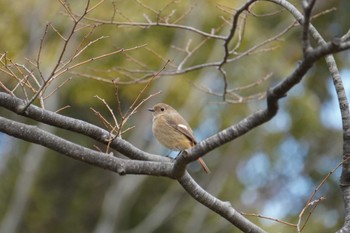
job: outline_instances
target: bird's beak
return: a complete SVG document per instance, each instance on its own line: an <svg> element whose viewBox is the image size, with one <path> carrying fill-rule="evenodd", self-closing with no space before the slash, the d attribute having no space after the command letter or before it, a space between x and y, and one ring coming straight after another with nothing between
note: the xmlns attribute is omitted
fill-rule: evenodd
<svg viewBox="0 0 350 233"><path fill-rule="evenodd" d="M155 112L156 111L152 108L148 108L147 110L151 112Z"/></svg>

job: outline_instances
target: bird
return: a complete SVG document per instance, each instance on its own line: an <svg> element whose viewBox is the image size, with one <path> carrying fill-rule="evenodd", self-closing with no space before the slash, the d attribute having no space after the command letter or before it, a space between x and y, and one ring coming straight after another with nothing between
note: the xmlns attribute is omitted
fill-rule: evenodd
<svg viewBox="0 0 350 233"><path fill-rule="evenodd" d="M193 132L190 126L184 118L172 107L164 103L159 103L150 108L147 110L153 113L153 119L152 130L155 137L159 142L161 144L167 148L174 151L180 151L179 154L184 150L188 149L192 147L197 144L197 143L194 137ZM210 173L209 169L202 158L199 156L198 161L206 173Z"/></svg>

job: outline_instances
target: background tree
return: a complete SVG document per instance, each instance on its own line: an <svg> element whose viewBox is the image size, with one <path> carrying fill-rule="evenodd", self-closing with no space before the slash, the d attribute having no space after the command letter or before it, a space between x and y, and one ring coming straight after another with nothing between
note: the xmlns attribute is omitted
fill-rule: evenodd
<svg viewBox="0 0 350 233"><path fill-rule="evenodd" d="M349 213L349 168L347 159L349 154L349 110L343 83L333 55L350 47L347 15L348 1L203 1L199 2L177 1L60 1L55 2L27 0L22 2L0 1L3 11L0 26L4 36L0 38L1 49L0 112L0 177L0 232L9 232L108 232L225 232L237 229L254 232L347 232ZM162 156L170 153L156 143L151 132L151 114L145 110L156 102L166 102L175 107L191 124L200 143L194 148L185 152L175 160ZM347 75L348 52L335 55L343 77ZM213 172L207 176L194 161L202 155Z"/></svg>

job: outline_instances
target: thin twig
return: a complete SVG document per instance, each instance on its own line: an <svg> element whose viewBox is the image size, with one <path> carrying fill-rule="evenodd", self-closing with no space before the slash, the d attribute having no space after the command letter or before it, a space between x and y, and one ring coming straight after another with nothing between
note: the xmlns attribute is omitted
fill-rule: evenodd
<svg viewBox="0 0 350 233"><path fill-rule="evenodd" d="M51 92L46 96L43 97L44 101L45 100L51 96L58 91L61 87L65 85L65 84L73 79L74 78L70 77L69 78L65 80L59 85Z"/></svg>
<svg viewBox="0 0 350 233"><path fill-rule="evenodd" d="M118 122L113 112L113 111L106 101L102 98L96 95L95 98L97 98L101 101L102 101L104 105L105 105L112 116L114 123L115 126L118 126Z"/></svg>
<svg viewBox="0 0 350 233"><path fill-rule="evenodd" d="M61 3L61 4L65 9L67 13L68 13L75 23L77 22L77 19L76 19L74 14L69 7L66 2L64 2L61 0L58 1ZM87 12L87 7L88 9L89 1L88 4L86 8L85 7L85 12L83 14Z"/></svg>
<svg viewBox="0 0 350 233"><path fill-rule="evenodd" d="M315 189L311 195L310 196L304 207L301 211L299 215L298 225L298 229L300 229L302 230L305 226L307 222L308 221L304 222L305 223L301 226L300 226L301 224L302 216L306 209L310 206L313 201L312 201L317 192L320 190L323 185L332 174L344 163L349 160L350 160L350 157L348 157L348 158L339 163L336 167L325 176L320 183ZM308 216L307 220L310 218Z"/></svg>
<svg viewBox="0 0 350 233"><path fill-rule="evenodd" d="M190 39L188 44L187 45L185 50L187 53L187 55L182 60L179 64L177 68L178 71L182 69L184 65L198 49L202 47L209 39L210 38L206 37L201 42L197 43L197 44L191 51L190 48L189 49L192 40Z"/></svg>
<svg viewBox="0 0 350 233"><path fill-rule="evenodd" d="M196 4L197 3L193 3L189 9L176 19L171 23L173 24L177 24L179 22L191 13L194 8L195 8Z"/></svg>
<svg viewBox="0 0 350 233"><path fill-rule="evenodd" d="M41 70L40 63L41 53L43 48L44 40L46 37L48 30L49 24L46 24L45 29L43 35L40 40L40 43L38 52L36 62L36 66L40 77L43 82L45 79L43 75ZM36 81L38 82L37 79ZM39 84L38 86L40 86Z"/></svg>
<svg viewBox="0 0 350 233"><path fill-rule="evenodd" d="M236 12L233 18L232 22L232 26L230 30L228 35L226 36L224 44L224 55L218 67L219 72L221 73L224 84L223 91L223 101L225 101L228 85L226 72L223 68L223 65L226 64L230 54L229 48L229 44L234 36L236 32L237 27L239 18L242 13L249 9L249 6L257 0L249 0L239 9Z"/></svg>
<svg viewBox="0 0 350 233"><path fill-rule="evenodd" d="M242 215L247 216L251 216L265 219L273 221L287 225L287 226L296 227L296 224L291 223L278 219L266 216L260 215L261 214L250 213L240 212Z"/></svg>
<svg viewBox="0 0 350 233"><path fill-rule="evenodd" d="M55 113L58 113L66 109L72 107L69 105L67 105L55 111Z"/></svg>
<svg viewBox="0 0 350 233"><path fill-rule="evenodd" d="M185 25L173 23L169 23L153 22L152 23L148 22L125 22L117 21L119 22L113 21L114 22L103 20L87 17L84 19L94 22L108 25L108 24L120 26L136 26L145 28L150 27L157 27L155 26L161 27L176 28L185 30L193 32L203 36L212 38L213 39L225 40L227 38L224 36L216 35L214 34L205 32L193 27Z"/></svg>
<svg viewBox="0 0 350 233"><path fill-rule="evenodd" d="M307 207L312 206L311 210L309 212L303 225L301 226L302 215L303 215L306 209L306 208L302 210L300 214L299 215L298 224L297 222L297 227L298 233L299 233L303 230L311 216L317 206L321 201L325 200L325 197L320 197L320 198L313 201L309 203L308 203Z"/></svg>
<svg viewBox="0 0 350 233"><path fill-rule="evenodd" d="M103 114L101 114L97 111L91 107L90 108L100 119L107 129L109 129L107 128L113 129L113 126L101 115Z"/></svg>
<svg viewBox="0 0 350 233"><path fill-rule="evenodd" d="M87 13L91 12L92 11L104 2L104 0L101 0L101 1L97 3L89 9L88 8Z"/></svg>
<svg viewBox="0 0 350 233"><path fill-rule="evenodd" d="M27 76L33 77L32 78L37 86L38 87L40 87L40 84L35 76L33 71L28 69L25 65L20 64L16 63L16 67L20 67L25 70L28 74L29 75L25 75L18 69L21 73L24 78L24 80L27 80L26 77ZM27 87L33 91L34 93L35 91L34 86L33 88L31 84L32 83L24 81L26 82L22 82L27 85Z"/></svg>
<svg viewBox="0 0 350 233"><path fill-rule="evenodd" d="M271 78L273 74L272 72L266 75L262 78L257 80L254 82L244 86L236 87L238 88L229 89L228 92L234 92L248 89L258 86L262 83Z"/></svg>
<svg viewBox="0 0 350 233"><path fill-rule="evenodd" d="M49 24L50 26L57 35L64 41L68 40L57 30L59 29L56 29L51 23Z"/></svg>
<svg viewBox="0 0 350 233"><path fill-rule="evenodd" d="M252 47L241 53L237 56L233 58L227 60L228 63L236 61L247 55L250 55L259 48L267 44L277 40L277 39L281 37L291 30L294 27L298 25L297 22L298 21L295 21L293 22L283 30L277 34L257 44Z"/></svg>
<svg viewBox="0 0 350 233"><path fill-rule="evenodd" d="M169 59L162 68L161 70L160 70L150 79L149 80L143 88L139 93L138 95L133 102L125 114L126 116L131 114L129 113L132 112L136 110L138 108L134 108L134 107L136 103L139 99L140 97L143 93L148 87L153 80L154 78L158 77L158 76L166 67L169 62ZM137 106L139 106L138 104Z"/></svg>
<svg viewBox="0 0 350 233"><path fill-rule="evenodd" d="M15 96L13 92L10 90L0 81L0 87L4 89L7 93L14 97Z"/></svg>
<svg viewBox="0 0 350 233"><path fill-rule="evenodd" d="M57 73L59 73L69 64L73 61L82 53L88 48L92 45L106 38L109 38L106 36L102 36L98 38L92 41L91 41L85 46L81 49L76 51L74 55L67 61L62 63L61 67L58 70L57 68ZM65 72L68 70L63 71ZM109 54L112 55L114 54ZM83 64L85 64L84 62ZM73 68L75 68L74 66ZM85 40L85 37L84 38Z"/></svg>
<svg viewBox="0 0 350 233"><path fill-rule="evenodd" d="M311 16L312 10L315 3L315 0L303 0L301 1L304 9L304 13L303 30L302 38L303 50L303 51L305 57L311 49L312 49L309 36L309 32Z"/></svg>
<svg viewBox="0 0 350 233"><path fill-rule="evenodd" d="M39 90L33 96L26 104L22 109L23 112L30 106L39 95L42 95L42 91L47 87L48 83L49 83L55 78L55 74L60 65L68 47L69 42L73 36L75 32L75 30L81 20L86 16L88 7L89 7L90 1L91 0L88 0L83 14L82 15L82 16L77 19L73 18L75 23L73 25L69 34L67 38L64 42L63 47L61 51L58 59L56 63L56 64L52 70L50 75L48 77L43 83ZM60 0L59 0L62 5L70 12L70 11L67 5Z"/></svg>
<svg viewBox="0 0 350 233"><path fill-rule="evenodd" d="M121 49L108 53L102 54L102 55L91 58L88 59L83 61L70 66L54 74L56 75L52 76L56 78L66 72L90 62L100 59L122 52L125 49Z"/></svg>

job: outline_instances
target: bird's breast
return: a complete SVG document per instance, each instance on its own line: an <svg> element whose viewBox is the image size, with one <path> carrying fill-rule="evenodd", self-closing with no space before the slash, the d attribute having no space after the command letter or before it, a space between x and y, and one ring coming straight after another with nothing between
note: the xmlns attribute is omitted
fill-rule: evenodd
<svg viewBox="0 0 350 233"><path fill-rule="evenodd" d="M152 130L154 134L157 139L161 144L169 149L177 151L181 151L189 148L192 147L193 143L191 140L182 133L170 125L163 119L158 117L154 119L153 123Z"/></svg>

